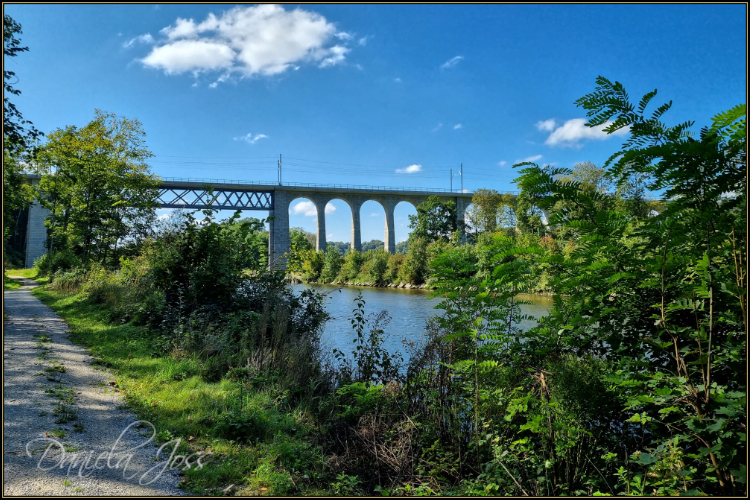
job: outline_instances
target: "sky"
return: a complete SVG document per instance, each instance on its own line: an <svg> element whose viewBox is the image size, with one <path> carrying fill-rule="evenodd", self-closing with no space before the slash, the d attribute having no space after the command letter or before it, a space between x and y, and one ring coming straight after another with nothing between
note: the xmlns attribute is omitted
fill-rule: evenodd
<svg viewBox="0 0 750 500"><path fill-rule="evenodd" d="M574 102L594 90L599 75L622 83L633 101L657 88L651 109L672 100L673 107L663 118L669 125L694 120L696 133L716 114L747 100L747 13L745 4L543 5L251 5L116 5L25 5L4 3L4 12L22 25L21 44L30 50L5 61L6 69L16 72L19 95L11 100L41 132L91 122L96 108L140 120L146 133L152 172L163 177L243 180L277 182L277 162L282 154L282 182L434 188L516 190L514 162L529 161L569 168L585 160L601 166L627 138L627 130L611 135L586 127L586 112ZM350 241L351 211L345 202L335 199L326 208L328 241ZM362 240L384 239L384 211L375 201L361 208ZM289 224L315 232L315 209L302 198L292 204ZM396 208L396 240L408 238L408 215L416 212L407 202ZM266 217L268 212L247 212L249 216Z"/></svg>

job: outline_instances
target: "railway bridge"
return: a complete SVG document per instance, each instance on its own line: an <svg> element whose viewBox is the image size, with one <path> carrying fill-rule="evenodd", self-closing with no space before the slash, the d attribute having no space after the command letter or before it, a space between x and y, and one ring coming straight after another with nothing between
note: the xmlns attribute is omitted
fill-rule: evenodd
<svg viewBox="0 0 750 500"><path fill-rule="evenodd" d="M339 184L285 183L277 184L219 179L162 178L159 188L158 207L163 208L250 210L268 211L270 217L269 252L269 265L284 267L284 256L290 249L289 209L292 202L300 198L306 198L315 205L317 212L317 232L316 249L324 250L326 246L325 209L328 202L335 199L343 200L350 206L352 215L351 232L351 248L361 250L361 227L360 210L363 203L372 200L381 204L385 212L385 250L395 254L395 235L394 210L399 202L409 202L415 207L434 194L444 201L455 201L457 209L457 220L463 221L465 212L474 193L444 190ZM26 267L31 267L36 259L45 253L46 230L43 223L49 213L36 202L29 209L26 244ZM32 183L38 183L41 176L27 175Z"/></svg>

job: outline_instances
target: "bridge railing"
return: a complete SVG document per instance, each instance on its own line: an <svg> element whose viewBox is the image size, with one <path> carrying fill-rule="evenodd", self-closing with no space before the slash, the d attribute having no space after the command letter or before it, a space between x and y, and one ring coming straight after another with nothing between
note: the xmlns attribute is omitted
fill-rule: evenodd
<svg viewBox="0 0 750 500"><path fill-rule="evenodd" d="M198 182L206 184L227 184L252 185L269 186L292 187L326 188L333 189L352 189L376 191L424 192L434 192L464 194L473 194L470 192L452 191L448 189L440 188L421 188L399 187L361 185L339 184L303 183L299 182L286 182L280 185L273 182L252 181L219 179L191 178L163 177L157 176L161 181L180 182Z"/></svg>

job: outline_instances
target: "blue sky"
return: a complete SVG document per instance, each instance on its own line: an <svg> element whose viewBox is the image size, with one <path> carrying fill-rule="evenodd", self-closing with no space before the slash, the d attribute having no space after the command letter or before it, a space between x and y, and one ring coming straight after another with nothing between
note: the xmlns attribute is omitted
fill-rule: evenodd
<svg viewBox="0 0 750 500"><path fill-rule="evenodd" d="M86 125L97 108L140 120L146 130L152 171L161 176L266 181L275 182L278 155L283 154L283 181L439 188L450 187L450 169L464 168L464 189L515 190L513 163L526 159L568 167L585 160L601 165L621 144L626 136L608 136L583 126L585 114L573 101L592 91L598 74L623 83L634 101L656 88L655 104L673 100L673 109L664 117L670 124L694 119L696 131L717 113L746 100L746 5L397 5L4 5L5 12L22 25L21 42L30 50L4 62L18 76L16 104L27 119L45 133L67 125ZM328 240L349 241L350 210L344 202L333 201L327 211ZM373 201L362 207L362 240L383 239L384 210ZM291 225L315 231L315 213L300 200L292 206ZM396 240L406 239L410 204L400 204L396 213ZM453 186L457 190L462 179L454 175Z"/></svg>

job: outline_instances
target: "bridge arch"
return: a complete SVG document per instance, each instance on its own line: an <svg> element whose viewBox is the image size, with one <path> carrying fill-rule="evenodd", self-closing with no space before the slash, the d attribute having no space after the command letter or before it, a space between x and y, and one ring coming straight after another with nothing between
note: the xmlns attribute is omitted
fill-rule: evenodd
<svg viewBox="0 0 750 500"><path fill-rule="evenodd" d="M370 199L362 203L361 210L360 219L363 223L362 230L362 238L363 242L375 240L382 241L384 246L379 248L388 247L385 243L388 231L386 215L388 211L388 204L376 199ZM377 227L379 226L383 228L382 233Z"/></svg>
<svg viewBox="0 0 750 500"><path fill-rule="evenodd" d="M341 211L338 207L348 207L350 214L349 222L353 228L355 217L355 209L351 201L344 197L336 195L322 197L321 200L325 200L325 204L321 203L324 208L323 212L319 218L319 228L323 227L321 232L320 228L318 232L318 241L319 249L325 250L327 246L327 235L325 229L329 214L332 219L338 219L340 223L345 217L345 210ZM350 242L350 248L355 248L353 242L353 232L352 230ZM333 202L340 202L334 204Z"/></svg>
<svg viewBox="0 0 750 500"><path fill-rule="evenodd" d="M290 201L288 210L289 216L289 229L290 235L293 228L301 228L308 233L316 233L317 229L316 223L317 221L317 215L322 208L317 204L315 200L305 196L298 196ZM312 246L315 246L314 241Z"/></svg>
<svg viewBox="0 0 750 500"><path fill-rule="evenodd" d="M397 203L394 208L394 254L395 252L395 245L403 241L407 240L410 232L409 227L409 215L416 215L416 206L420 203L410 200L402 200Z"/></svg>

